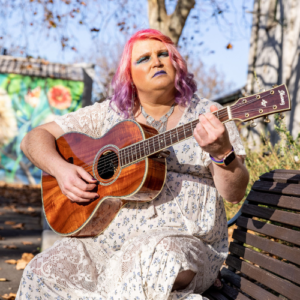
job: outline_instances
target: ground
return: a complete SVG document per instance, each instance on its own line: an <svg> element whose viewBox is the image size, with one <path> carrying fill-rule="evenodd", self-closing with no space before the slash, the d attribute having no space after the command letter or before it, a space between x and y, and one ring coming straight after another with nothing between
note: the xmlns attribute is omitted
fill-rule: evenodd
<svg viewBox="0 0 300 300"><path fill-rule="evenodd" d="M15 262L19 260L19 265L22 269L26 264L26 258L29 259L40 252L42 227L41 222L41 204L39 187L34 187L31 189L25 188L21 185L12 185L10 186L0 182L0 295L1 299L8 299L3 295L12 293L16 295L23 270L17 270ZM14 263L10 265L7 261ZM24 255L22 260L23 253L29 253Z"/></svg>

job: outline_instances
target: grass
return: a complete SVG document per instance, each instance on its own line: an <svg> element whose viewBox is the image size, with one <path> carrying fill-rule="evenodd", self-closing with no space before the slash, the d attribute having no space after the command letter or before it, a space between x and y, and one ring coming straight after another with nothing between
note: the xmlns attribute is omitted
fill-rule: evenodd
<svg viewBox="0 0 300 300"><path fill-rule="evenodd" d="M254 182L258 180L260 175L275 169L292 169L296 170L300 169L300 132L296 139L293 138L283 121L277 113L275 116L275 129L279 137L279 141L274 145L271 144L269 137L265 135L261 135L261 140L259 148L255 151L251 150L248 145L247 140L243 141L246 152L246 166L249 172L250 178L246 191L245 196L239 204L232 204L224 200L227 218L229 221L238 211L249 193Z"/></svg>

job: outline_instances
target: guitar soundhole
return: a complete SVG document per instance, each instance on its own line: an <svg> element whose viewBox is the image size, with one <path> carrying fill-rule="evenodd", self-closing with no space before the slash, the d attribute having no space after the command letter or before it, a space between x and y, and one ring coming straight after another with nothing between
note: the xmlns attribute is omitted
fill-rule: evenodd
<svg viewBox="0 0 300 300"><path fill-rule="evenodd" d="M116 153L112 151L109 150L109 151L104 152L100 157L98 161L97 168L98 173L101 178L105 180L112 178L117 170L119 162L118 161L118 157Z"/></svg>

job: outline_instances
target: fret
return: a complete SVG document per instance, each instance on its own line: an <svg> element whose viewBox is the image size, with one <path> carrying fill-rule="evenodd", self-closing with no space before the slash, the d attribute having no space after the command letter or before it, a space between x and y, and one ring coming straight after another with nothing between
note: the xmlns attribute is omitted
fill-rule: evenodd
<svg viewBox="0 0 300 300"><path fill-rule="evenodd" d="M154 137L153 140L153 154L155 151L155 138L157 137Z"/></svg>
<svg viewBox="0 0 300 300"><path fill-rule="evenodd" d="M180 138L179 140L178 130L177 129L179 128L176 128L177 138L177 142L179 142Z"/></svg>
<svg viewBox="0 0 300 300"><path fill-rule="evenodd" d="M193 124L192 123L194 122L192 122L190 123L191 129L191 135L193 135L193 129L194 131Z"/></svg>
<svg viewBox="0 0 300 300"><path fill-rule="evenodd" d="M219 120L219 113L218 112L220 111L217 111L217 117Z"/></svg>
<svg viewBox="0 0 300 300"><path fill-rule="evenodd" d="M167 147L166 138L164 133L164 137L165 147Z"/></svg>
<svg viewBox="0 0 300 300"><path fill-rule="evenodd" d="M132 147L129 148L129 149L131 152L131 157L132 161L131 162L135 161L134 160L133 158Z"/></svg>
<svg viewBox="0 0 300 300"><path fill-rule="evenodd" d="M184 138L185 137L186 138L185 125L183 125Z"/></svg>
<svg viewBox="0 0 300 300"><path fill-rule="evenodd" d="M139 141L139 160L142 156L141 147L140 148L141 144Z"/></svg>

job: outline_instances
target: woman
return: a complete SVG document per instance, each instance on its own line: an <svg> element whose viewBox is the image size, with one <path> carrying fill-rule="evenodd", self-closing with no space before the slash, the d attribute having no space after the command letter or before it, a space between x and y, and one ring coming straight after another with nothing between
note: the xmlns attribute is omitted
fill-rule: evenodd
<svg viewBox="0 0 300 300"><path fill-rule="evenodd" d="M219 109L206 99L199 99L195 92L197 87L192 75L187 72L186 64L169 38L154 30L142 30L133 35L125 46L119 67L113 80L114 95L111 99L60 117L54 122L43 125L31 131L24 139L21 146L23 151L34 164L56 178L63 193L72 201L87 202L99 196L92 191L95 187L95 180L81 168L70 164L61 159L55 148L55 138L68 131L79 131L94 137L99 137L106 133L112 126L125 119L132 118L138 122L154 126L161 132L168 130L198 118L200 122L195 129L193 138L185 140L169 148L171 154L167 159L168 169L166 183L162 191L154 201L146 203L128 203L104 232L97 237L84 239L66 238L58 242L54 246L35 257L24 271L17 298L58 299L203 299L201 295L214 281L223 262L227 255L227 226L222 197L233 203L237 203L243 198L248 180L248 173L243 164L245 153L236 128L233 122L227 122L226 127L210 112ZM223 158L231 156L231 161L224 165Z"/></svg>

